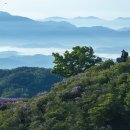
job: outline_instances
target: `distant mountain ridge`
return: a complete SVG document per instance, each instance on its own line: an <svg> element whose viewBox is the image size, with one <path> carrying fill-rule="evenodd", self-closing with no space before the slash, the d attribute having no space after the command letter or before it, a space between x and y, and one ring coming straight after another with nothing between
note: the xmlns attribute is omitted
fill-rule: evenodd
<svg viewBox="0 0 130 130"><path fill-rule="evenodd" d="M2 15L0 15L0 19L2 19L1 16L3 17L4 14L6 22L1 22L0 20L0 28L1 32L0 33L2 37L16 37L16 36L21 38L22 37L27 38L32 37L30 38L37 37L50 36L55 35L59 36L60 35L73 35L81 35L79 34L86 35L93 35L96 33L97 36L103 33L101 32L103 31L104 36L108 36L112 34L121 36L120 35L117 31L104 27L100 26L90 27L85 27L79 28L72 24L66 21L59 21L61 22L53 21L46 21L42 22L30 20L30 19L18 16L13 16L5 13L1 13ZM9 19L13 19L13 21L8 22L8 17ZM92 16L89 18L93 18ZM14 20L15 18L16 20L16 21ZM109 31L111 30L112 32ZM104 31L105 29L105 33ZM18 20L20 21L17 21Z"/></svg>
<svg viewBox="0 0 130 130"><path fill-rule="evenodd" d="M114 20L130 20L130 17L119 17Z"/></svg>
<svg viewBox="0 0 130 130"><path fill-rule="evenodd" d="M78 16L80 17L75 17L72 19L97 19L95 20L100 19L101 19L101 18L93 16L84 17Z"/></svg>
<svg viewBox="0 0 130 130"><path fill-rule="evenodd" d="M25 22L30 21L35 21L31 19L26 17L18 16L14 16L6 12L0 11L0 22L3 21L8 21L6 20L11 21L18 21L16 22L21 21L19 22L23 21L27 21Z"/></svg>
<svg viewBox="0 0 130 130"><path fill-rule="evenodd" d="M114 19L110 20L106 20L98 17L93 16L83 17L79 16L79 17L70 18L56 17L50 17L39 20L40 21L56 21L60 22L61 21L65 21L75 25L75 26L82 27L86 27L90 26L88 27L95 26L103 26L111 28L116 29L127 27L129 27L130 25L130 17L118 17Z"/></svg>
<svg viewBox="0 0 130 130"><path fill-rule="evenodd" d="M34 55L30 56L32 55L19 55L17 52L13 51L15 52L11 51L7 51L5 52L0 52L0 69L10 69L20 67L26 66L31 67L37 67L52 68L53 66L53 60L54 60L52 56L50 55L51 56L39 55L41 54Z"/></svg>
<svg viewBox="0 0 130 130"><path fill-rule="evenodd" d="M123 28L122 28L118 31L129 31L130 29L130 27L125 27Z"/></svg>
<svg viewBox="0 0 130 130"><path fill-rule="evenodd" d="M61 21L52 20L38 21L23 17L19 16L14 16L8 13L4 12L0 12L0 45L3 46L19 47L26 48L51 48L49 47L58 48L72 48L73 46L80 45L92 46L96 48L104 48L106 49L103 49L104 53L109 53L109 48L115 48L119 52L121 47L121 49L125 47L130 50L128 43L130 43L130 32L129 27L130 23L129 20L123 20L126 22L123 22L119 20L114 20L114 24L113 25L113 21L102 20L102 19L92 16L88 17L78 17L74 19L69 19L65 18L57 17L53 17L53 19L58 19ZM126 25L125 29L121 30L116 30L108 27L113 27L115 28L123 25L124 24ZM81 26L75 26L77 25L83 25ZM103 26L105 25L110 25L108 26Z"/></svg>

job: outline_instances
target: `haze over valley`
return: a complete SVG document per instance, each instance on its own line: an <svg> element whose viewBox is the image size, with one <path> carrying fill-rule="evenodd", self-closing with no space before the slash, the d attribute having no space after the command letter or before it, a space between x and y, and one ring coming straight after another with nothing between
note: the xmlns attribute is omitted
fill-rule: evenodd
<svg viewBox="0 0 130 130"><path fill-rule="evenodd" d="M114 59L119 56L122 49L126 49L130 52L130 45L129 47L130 39L130 18L120 17L113 20L104 20L100 18L92 16L88 17L78 17L70 19L71 18L51 17L39 20L34 20L26 17L10 15L12 14L5 12L0 11L0 48L1 56L5 54L4 52L17 52L13 56L5 57L1 61L2 63L0 67L3 68L11 68L21 66L28 66L32 65L31 59L33 59L33 66L42 67L47 67L49 68L53 66L53 59L51 56L52 52L58 52L63 53L66 49L70 50L74 46L80 45L81 46L91 46L94 48L96 55L106 58L110 58ZM42 60L38 63L36 59ZM41 62L46 63L41 65ZM5 61L9 58L8 62ZM47 54L49 58L47 60ZM31 61L28 64L27 61ZM29 58L30 60L25 60ZM8 63L8 65L4 64Z"/></svg>

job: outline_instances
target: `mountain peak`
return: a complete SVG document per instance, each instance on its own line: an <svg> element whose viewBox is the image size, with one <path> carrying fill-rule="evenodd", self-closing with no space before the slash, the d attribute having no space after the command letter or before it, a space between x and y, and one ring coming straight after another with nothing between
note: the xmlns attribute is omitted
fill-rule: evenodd
<svg viewBox="0 0 130 130"><path fill-rule="evenodd" d="M0 11L0 21L26 21L24 20L29 21L33 21L33 20L26 17L19 16L11 15L10 13L2 11Z"/></svg>
<svg viewBox="0 0 130 130"><path fill-rule="evenodd" d="M12 15L7 12L1 11L0 11L0 16L10 16Z"/></svg>
<svg viewBox="0 0 130 130"><path fill-rule="evenodd" d="M117 18L115 19L117 20L130 20L130 17L119 17Z"/></svg>

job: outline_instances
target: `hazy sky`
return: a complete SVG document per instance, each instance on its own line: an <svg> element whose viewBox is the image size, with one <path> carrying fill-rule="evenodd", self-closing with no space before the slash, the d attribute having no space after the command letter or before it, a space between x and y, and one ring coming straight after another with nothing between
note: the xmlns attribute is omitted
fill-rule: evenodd
<svg viewBox="0 0 130 130"><path fill-rule="evenodd" d="M72 17L79 16L97 16L103 18L109 19L121 16L125 17L129 17L130 15L130 0L0 0L0 10L2 11L6 11L12 14L30 17L36 19L52 16ZM6 2L7 2L7 4L3 4Z"/></svg>

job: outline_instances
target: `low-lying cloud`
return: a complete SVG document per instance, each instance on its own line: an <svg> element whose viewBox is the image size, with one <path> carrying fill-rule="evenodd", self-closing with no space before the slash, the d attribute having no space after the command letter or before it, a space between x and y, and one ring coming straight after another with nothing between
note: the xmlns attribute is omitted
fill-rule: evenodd
<svg viewBox="0 0 130 130"><path fill-rule="evenodd" d="M39 54L44 55L52 55L53 52L57 52L61 54L62 54L67 50L71 51L70 50L72 49L55 48L28 48L14 47L7 46L3 47L0 47L0 52L2 52L13 51L18 53L18 55L35 55ZM111 59L117 59L115 58L119 57L120 54L114 54L100 53L95 53L97 56Z"/></svg>

